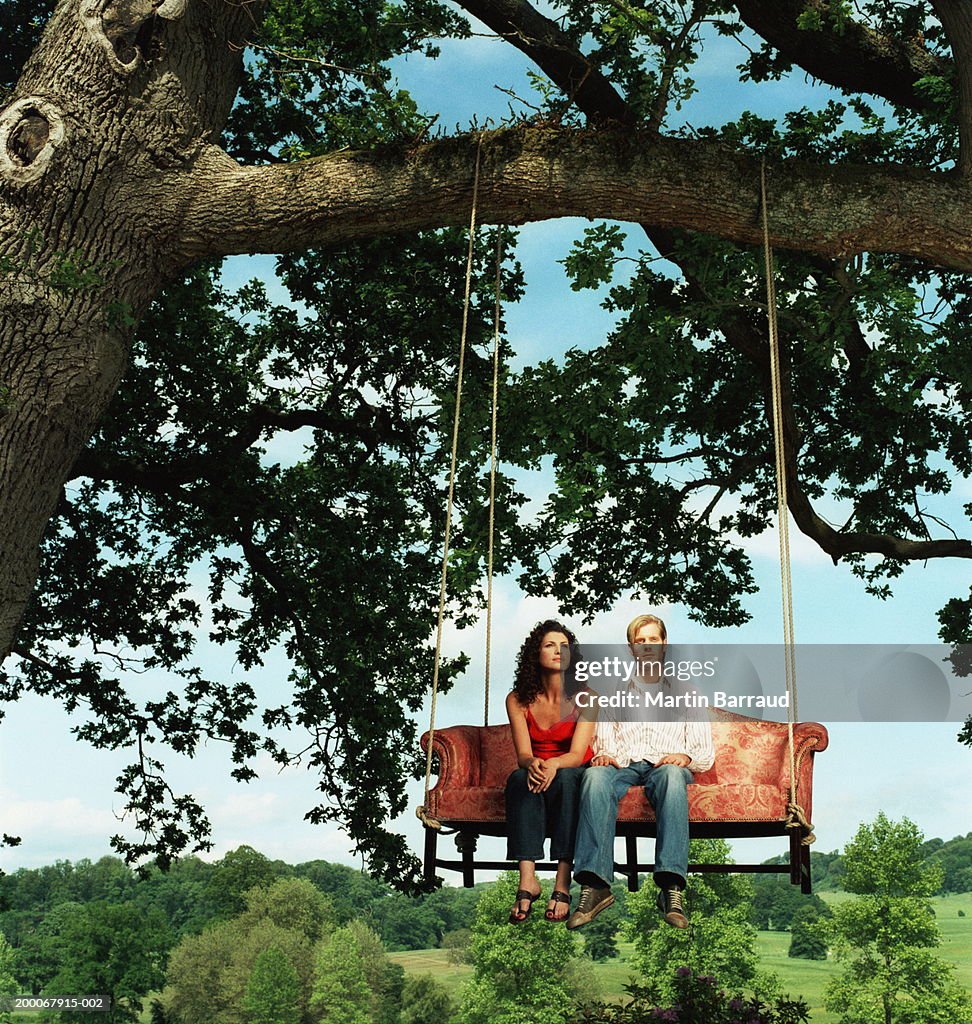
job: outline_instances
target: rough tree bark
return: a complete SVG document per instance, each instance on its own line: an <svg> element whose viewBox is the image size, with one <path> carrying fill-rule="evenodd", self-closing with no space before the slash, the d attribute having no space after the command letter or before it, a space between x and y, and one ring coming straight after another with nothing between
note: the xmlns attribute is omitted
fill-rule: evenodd
<svg viewBox="0 0 972 1024"><path fill-rule="evenodd" d="M932 4L941 21L953 52L958 86L958 122L960 147L959 170L963 177L967 177L972 167L972 14L967 3L956 0L932 0Z"/></svg>
<svg viewBox="0 0 972 1024"><path fill-rule="evenodd" d="M829 24L819 30L800 27L798 20L807 9L815 9L826 22L833 14L823 0L740 0L736 5L743 22L792 61L819 79L842 88L881 96L894 103L918 110L930 110L934 105L927 93L915 88L917 82L928 77L950 77L951 66L926 50L918 37L905 43L887 39L867 26L848 19L841 32L831 31Z"/></svg>
<svg viewBox="0 0 972 1024"><path fill-rule="evenodd" d="M36 577L38 544L68 473L107 405L124 370L131 324L178 266L171 254L180 233L185 198L175 183L218 136L238 87L240 55L230 44L241 41L252 22L246 6L165 0L161 5L144 0L68 0L58 6L0 121L0 500L0 658L7 654Z"/></svg>
<svg viewBox="0 0 972 1024"><path fill-rule="evenodd" d="M302 247L466 221L477 138L453 139L367 153L344 153L286 166L242 168L216 144L239 84L242 46L253 29L260 4L206 0L61 0L0 121L0 660L8 653L35 580L38 545L66 478L115 390L124 370L132 323L171 276L202 257ZM714 233L739 242L759 242L756 160L713 143L664 138L653 132L632 132L608 104L605 126L583 131L520 129L484 135L480 211L483 221L516 223L565 215L602 216ZM790 164L769 170L774 181L773 232L775 244L833 256L868 250L901 252L954 268L972 271L972 243L965 227L972 216L972 195L965 177L886 169ZM530 6L506 0L478 0L465 6L476 14L530 13ZM568 54L563 67L568 94L596 88L597 80L574 75ZM885 54L888 62L908 62L910 81L933 70L900 50ZM774 5L752 2L738 5L754 26ZM866 47L875 61L882 57L878 40L849 36L842 45ZM955 5L940 1L944 21ZM591 92L590 102L611 102Z"/></svg>

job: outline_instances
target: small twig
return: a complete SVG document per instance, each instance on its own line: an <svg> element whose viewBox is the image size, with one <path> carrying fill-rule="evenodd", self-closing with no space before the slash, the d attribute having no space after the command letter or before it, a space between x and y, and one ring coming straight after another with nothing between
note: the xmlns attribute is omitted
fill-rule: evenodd
<svg viewBox="0 0 972 1024"><path fill-rule="evenodd" d="M708 521L716 506L725 494L728 488L723 485L718 490L706 507L698 517L695 522L695 530L700 529L702 525Z"/></svg>
<svg viewBox="0 0 972 1024"><path fill-rule="evenodd" d="M357 69L332 63L315 58L302 56L288 52L272 46L250 42L244 45L232 43L228 44L235 50L240 51L247 49L265 52L297 62L312 64L320 67L339 71L359 77L382 77L382 73L378 71L370 71L363 69Z"/></svg>
<svg viewBox="0 0 972 1024"><path fill-rule="evenodd" d="M518 102L527 107L535 111L539 114L543 113L542 108L533 104L521 97L511 88L505 88L498 85L494 85L495 89L511 97Z"/></svg>

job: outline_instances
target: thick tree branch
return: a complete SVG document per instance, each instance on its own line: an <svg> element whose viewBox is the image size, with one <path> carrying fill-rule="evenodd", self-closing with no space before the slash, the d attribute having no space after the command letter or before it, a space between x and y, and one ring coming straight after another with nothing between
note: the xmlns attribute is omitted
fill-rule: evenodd
<svg viewBox="0 0 972 1024"><path fill-rule="evenodd" d="M901 561L916 561L947 557L972 558L972 540L958 538L935 540L914 540L887 534L845 533L837 531L817 515L798 483L792 453L787 452L788 481L792 480L794 487L788 494L789 509L801 531L817 543L836 563L845 555L867 553L878 554Z"/></svg>
<svg viewBox="0 0 972 1024"><path fill-rule="evenodd" d="M255 524L253 519L241 516L238 521L236 540L240 545L251 571L261 577L276 595L284 616L289 620L294 631L295 641L301 652L307 669L323 692L328 692L327 675L320 663L318 656L303 619L295 604L295 597L299 600L300 594L294 580L287 578L287 574L277 567L270 555L255 539Z"/></svg>
<svg viewBox="0 0 972 1024"><path fill-rule="evenodd" d="M374 408L362 402L361 414L352 417L337 415L327 410L313 409L276 410L262 406L255 407L242 416L244 424L237 433L226 438L223 447L163 464L150 465L141 461L123 458L114 458L91 449L83 451L73 466L69 478L86 477L100 481L109 481L169 492L181 485L199 480L219 479L225 476L229 463L256 443L265 431L295 430L308 426L341 435L355 437L370 449L395 440L412 441L411 437L394 424L387 410ZM424 417L412 422L417 426L432 421Z"/></svg>
<svg viewBox="0 0 972 1024"><path fill-rule="evenodd" d="M789 507L799 528L835 560L852 553L876 553L903 560L919 560L941 557L972 557L972 542L958 539L917 541L888 535L838 532L816 514L800 483L798 468L799 431L788 386L784 380L784 441ZM767 423L771 422L767 342L762 332L745 312L728 317L723 328L729 342L760 370L766 399ZM533 46L533 52L542 70L550 74L543 60L555 61L561 70L571 49L565 37L551 21L546 28L547 51ZM495 28L490 13L512 7L533 10L527 2L511 3L507 0L475 0L474 5L467 2L462 5ZM782 206L788 206L793 197L788 188L793 179L783 180L781 175L775 175L772 187L771 236L778 231L777 217ZM649 236L662 251L670 249L675 234L648 225L660 224L666 229L670 222L639 218ZM526 46L517 40L517 25L507 26L507 37L527 53ZM582 55L574 51L575 70L588 66ZM537 34L536 19L542 17L534 11L530 22L532 33ZM689 277L687 283L694 292L701 292L701 286ZM596 116L597 110L585 105L582 109L590 118ZM948 186L963 194L967 190L962 185L952 182ZM795 162L787 162L786 171L800 173ZM601 74L595 70L590 73L592 89ZM805 196L808 207L815 208L817 200ZM939 176L931 176L926 181L946 182ZM633 117L626 115L616 120L633 121ZM718 194L732 187L724 183ZM663 145L669 140L657 139L658 144ZM705 225L699 230L713 230ZM754 162L752 173L757 174ZM863 249L875 248L867 244Z"/></svg>
<svg viewBox="0 0 972 1024"><path fill-rule="evenodd" d="M747 245L761 242L758 208L759 160L710 141L665 138L649 133L520 127L481 134L483 166L478 201L481 222L514 224L560 216L604 217L708 233ZM387 233L462 224L468 220L478 137L462 137L371 152L343 152L290 165L227 169L225 162L200 161L195 173L195 186L182 222L181 261L248 252L282 252L313 245L334 245ZM771 169L770 234L775 245L831 256L844 256L862 251L897 252L964 271L972 270L972 238L964 226L972 220L972 189L941 173L922 173L891 167L827 167L790 160Z"/></svg>
<svg viewBox="0 0 972 1024"><path fill-rule="evenodd" d="M580 54L555 22L542 15L526 0L460 0L460 6L533 60L576 106L593 120L634 124L635 120L626 103L611 83Z"/></svg>
<svg viewBox="0 0 972 1024"><path fill-rule="evenodd" d="M869 93L914 110L923 111L932 109L929 97L914 87L920 79L931 76L949 78L952 72L951 65L925 49L920 39L905 42L887 37L852 19L847 19L839 33L827 25L828 5L820 0L738 0L736 6L743 22L791 61L821 81L848 91ZM819 8L825 24L821 30L799 28L796 20L809 8Z"/></svg>
<svg viewBox="0 0 972 1024"><path fill-rule="evenodd" d="M957 71L958 91L957 117L960 143L959 169L963 176L968 176L972 171L972 13L966 0L932 0L932 4L939 16L951 46Z"/></svg>

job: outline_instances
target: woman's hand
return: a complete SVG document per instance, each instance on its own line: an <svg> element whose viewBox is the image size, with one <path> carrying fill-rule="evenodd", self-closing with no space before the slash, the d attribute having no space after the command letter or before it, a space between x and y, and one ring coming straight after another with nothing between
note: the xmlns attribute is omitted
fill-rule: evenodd
<svg viewBox="0 0 972 1024"><path fill-rule="evenodd" d="M621 767L615 759L607 755L600 754L593 757L590 763L593 766L612 766L619 769Z"/></svg>
<svg viewBox="0 0 972 1024"><path fill-rule="evenodd" d="M532 792L539 793L548 789L556 774L558 768L548 760L534 758L528 767L528 789Z"/></svg>
<svg viewBox="0 0 972 1024"><path fill-rule="evenodd" d="M540 793L548 789L555 777L557 772L557 767L548 761L541 761L539 779L535 787L531 783L530 787L532 791Z"/></svg>
<svg viewBox="0 0 972 1024"><path fill-rule="evenodd" d="M541 758L533 757L526 767L528 778L528 788L530 792L540 792L539 786L543 782L544 774L544 762Z"/></svg>

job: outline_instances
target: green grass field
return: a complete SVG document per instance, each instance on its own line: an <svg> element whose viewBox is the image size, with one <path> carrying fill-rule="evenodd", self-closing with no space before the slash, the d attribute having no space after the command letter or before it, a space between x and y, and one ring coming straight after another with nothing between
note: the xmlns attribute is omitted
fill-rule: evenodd
<svg viewBox="0 0 972 1024"><path fill-rule="evenodd" d="M788 957L789 932L759 932L759 948L763 968L778 974L782 979L784 991L793 996L803 996L811 1007L812 1020L821 1024L836 1024L837 1018L824 1009L825 988L839 967L832 961L808 961ZM939 954L957 966L956 977L972 992L972 893L931 899L943 938ZM446 986L453 995L471 974L470 966L449 964L445 950L431 949L390 954L410 974L430 974ZM595 966L605 997L611 999L622 998L624 986L632 972L627 960L632 948L630 944L620 943L621 955L618 959ZM822 898L832 904L852 897L844 893L821 893ZM965 917L958 916L959 909L964 911Z"/></svg>

